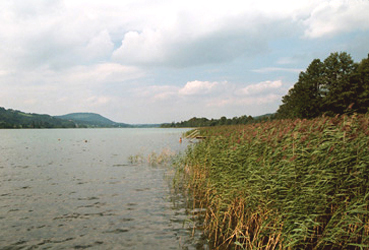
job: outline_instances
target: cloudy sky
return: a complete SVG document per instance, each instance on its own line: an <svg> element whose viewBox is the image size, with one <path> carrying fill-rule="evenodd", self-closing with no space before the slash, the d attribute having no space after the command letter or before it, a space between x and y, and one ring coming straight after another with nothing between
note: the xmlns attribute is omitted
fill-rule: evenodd
<svg viewBox="0 0 369 250"><path fill-rule="evenodd" d="M298 79L298 75L316 58L325 59L332 52L348 52L357 63L369 54L369 0L334 1L316 0L285 1L261 0L229 0L225 1L209 0L35 0L0 0L0 107L10 108L33 113L60 115L75 112L95 112L115 121L134 124L141 123L157 123L187 120L193 117L219 118L223 116L230 118L243 115L255 116L277 111L282 98Z"/></svg>

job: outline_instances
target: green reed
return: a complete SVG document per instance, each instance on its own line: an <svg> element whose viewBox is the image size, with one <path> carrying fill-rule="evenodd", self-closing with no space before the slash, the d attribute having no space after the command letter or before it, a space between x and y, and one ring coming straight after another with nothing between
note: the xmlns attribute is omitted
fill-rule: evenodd
<svg viewBox="0 0 369 250"><path fill-rule="evenodd" d="M192 197L194 207L207 209L204 219L204 230L212 241L213 248L226 249L232 248L239 249L369 249L369 115L354 116L324 117L311 120L280 120L241 126L230 126L206 128L201 129L201 133L207 139L188 148L182 160L177 162L177 177L175 183Z"/></svg>
<svg viewBox="0 0 369 250"><path fill-rule="evenodd" d="M145 157L144 154L140 153L133 155L129 155L128 158L128 162L131 164L139 165L145 163L149 164L151 166L160 166L158 165L164 166L172 164L174 161L176 157L176 153L168 148L164 148L158 153L154 151L153 151Z"/></svg>

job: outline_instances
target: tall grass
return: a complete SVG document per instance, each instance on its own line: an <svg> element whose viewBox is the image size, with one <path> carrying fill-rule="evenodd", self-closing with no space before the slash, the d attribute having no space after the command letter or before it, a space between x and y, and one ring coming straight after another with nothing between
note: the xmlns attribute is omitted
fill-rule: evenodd
<svg viewBox="0 0 369 250"><path fill-rule="evenodd" d="M227 249L369 249L369 243L369 119L368 115L331 117L324 117L311 120L280 120L251 125L205 128L200 131L207 139L188 148L184 158L177 163L178 167L176 185L181 186L192 198L194 207L206 209L204 220L204 229L211 240L214 248Z"/></svg>

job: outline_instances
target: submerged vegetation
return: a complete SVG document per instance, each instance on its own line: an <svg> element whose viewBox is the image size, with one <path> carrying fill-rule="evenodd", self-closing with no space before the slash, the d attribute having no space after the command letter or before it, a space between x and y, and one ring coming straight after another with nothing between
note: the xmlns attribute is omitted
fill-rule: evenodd
<svg viewBox="0 0 369 250"><path fill-rule="evenodd" d="M175 152L167 148L164 148L158 153L154 151L149 154L145 157L144 154L140 153L134 155L130 155L128 158L128 163L137 165L146 163L147 164L151 166L157 166L159 165L164 166L172 164L174 162L176 154Z"/></svg>
<svg viewBox="0 0 369 250"><path fill-rule="evenodd" d="M178 170L175 184L193 198L192 207L207 210L204 219L204 231L209 237L214 248L225 249L233 248L238 249L369 249L369 115L353 115L349 116L323 117L310 120L277 120L261 123L245 125L212 127L200 129L201 133L207 139L188 148L182 160L177 163Z"/></svg>

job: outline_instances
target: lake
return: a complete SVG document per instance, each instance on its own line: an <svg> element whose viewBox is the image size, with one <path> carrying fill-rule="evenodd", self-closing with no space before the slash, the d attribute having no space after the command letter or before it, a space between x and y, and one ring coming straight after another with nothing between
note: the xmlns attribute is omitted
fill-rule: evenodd
<svg viewBox="0 0 369 250"><path fill-rule="evenodd" d="M170 166L152 166L146 163L147 156L152 152L160 153L164 150L172 152L185 151L188 141L178 142L185 129L135 129L125 128L123 129L60 129L0 130L0 249L209 249L198 230L192 238L192 229L186 226L189 219L184 197L171 191L171 173ZM139 155L144 161L140 164L132 163L129 159Z"/></svg>

